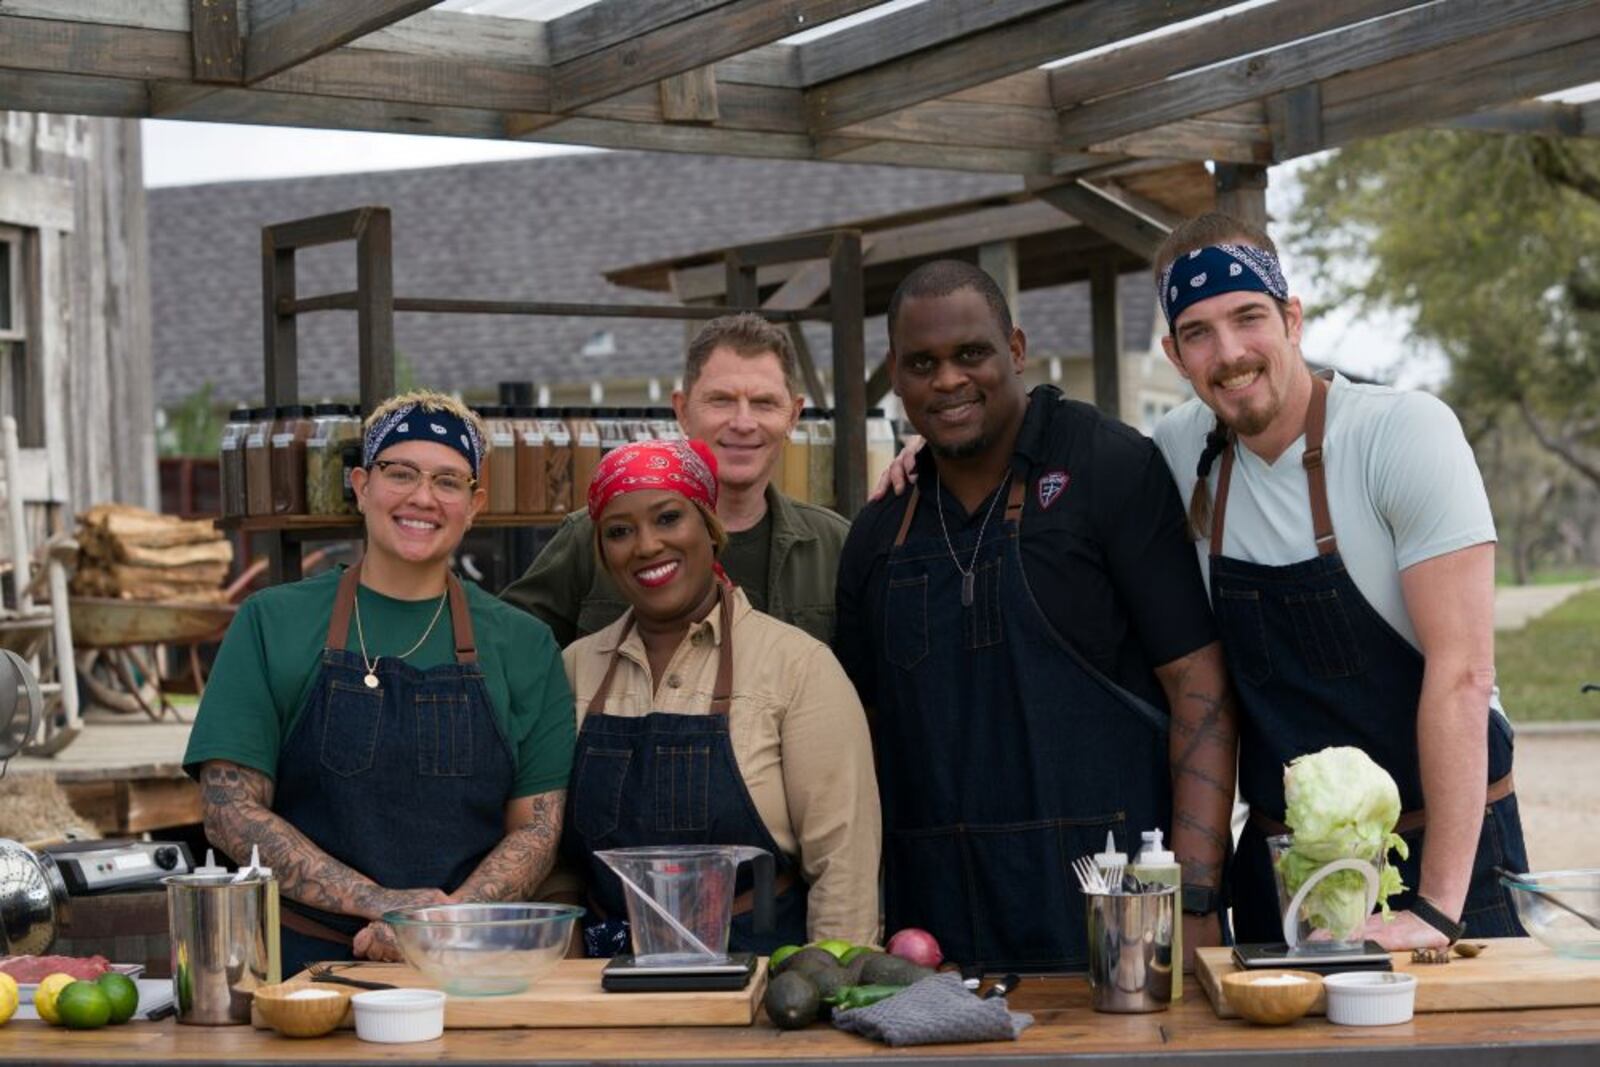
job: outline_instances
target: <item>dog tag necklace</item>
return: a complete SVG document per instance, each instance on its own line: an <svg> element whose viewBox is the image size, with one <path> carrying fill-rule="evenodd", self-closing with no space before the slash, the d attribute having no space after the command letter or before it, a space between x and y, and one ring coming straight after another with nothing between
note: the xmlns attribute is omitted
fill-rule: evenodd
<svg viewBox="0 0 1600 1067"><path fill-rule="evenodd" d="M963 607L972 607L975 595L975 568L977 555L981 549L984 533L998 501L1011 477L1009 470L996 489L979 531L977 540L967 566L963 568L950 539L942 505L942 481L936 473L936 509L939 515L942 533L952 561L962 576L961 598Z"/></svg>
<svg viewBox="0 0 1600 1067"><path fill-rule="evenodd" d="M368 658L364 640L364 635L359 605L359 590L358 588L354 605L360 652L366 671L363 680L366 687L374 690L380 684L375 669L382 657ZM434 614L428 626L419 639L411 648L397 657L402 661L419 649L429 636L441 615L448 595L448 583L446 591L442 593Z"/></svg>

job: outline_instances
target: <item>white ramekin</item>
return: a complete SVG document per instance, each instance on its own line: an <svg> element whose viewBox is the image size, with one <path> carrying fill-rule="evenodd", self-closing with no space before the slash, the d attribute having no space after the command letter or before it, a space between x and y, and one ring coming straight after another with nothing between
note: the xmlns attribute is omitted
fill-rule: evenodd
<svg viewBox="0 0 1600 1067"><path fill-rule="evenodd" d="M357 1035L360 1040L381 1043L406 1043L432 1040L442 1037L446 994L436 989L397 989L360 992L351 998Z"/></svg>
<svg viewBox="0 0 1600 1067"><path fill-rule="evenodd" d="M1368 1026L1392 1025L1410 1021L1413 1016L1417 980L1412 974L1398 972L1359 971L1328 975L1323 981L1326 997L1326 1017L1330 1022L1343 1025Z"/></svg>

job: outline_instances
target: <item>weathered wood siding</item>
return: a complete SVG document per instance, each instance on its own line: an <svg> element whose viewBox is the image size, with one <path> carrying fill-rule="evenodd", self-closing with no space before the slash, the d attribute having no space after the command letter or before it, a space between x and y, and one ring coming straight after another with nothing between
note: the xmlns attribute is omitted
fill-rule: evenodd
<svg viewBox="0 0 1600 1067"><path fill-rule="evenodd" d="M71 197L71 229L0 215L0 223L38 228L38 295L29 346L43 368L48 496L66 505L62 520L96 502L119 501L153 507L158 503L146 222L139 127L137 121L0 111L0 187L41 187L40 177Z"/></svg>

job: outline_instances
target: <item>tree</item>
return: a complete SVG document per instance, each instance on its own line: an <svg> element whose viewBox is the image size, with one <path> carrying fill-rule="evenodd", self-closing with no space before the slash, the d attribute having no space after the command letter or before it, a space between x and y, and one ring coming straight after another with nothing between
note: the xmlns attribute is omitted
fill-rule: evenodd
<svg viewBox="0 0 1600 1067"><path fill-rule="evenodd" d="M1444 130L1412 132L1349 146L1303 171L1303 196L1289 227L1290 246L1310 258L1328 290L1360 307L1400 309L1412 315L1415 338L1438 346L1450 364L1446 395L1474 439L1513 418L1548 452L1593 485L1600 488L1600 143Z"/></svg>

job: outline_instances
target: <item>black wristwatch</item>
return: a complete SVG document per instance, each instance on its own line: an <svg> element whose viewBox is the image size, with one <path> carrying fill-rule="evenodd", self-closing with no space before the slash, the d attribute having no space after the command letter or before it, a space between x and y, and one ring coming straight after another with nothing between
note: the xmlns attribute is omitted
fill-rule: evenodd
<svg viewBox="0 0 1600 1067"><path fill-rule="evenodd" d="M1464 935L1466 928L1464 923L1450 918L1424 897L1417 895L1409 908L1412 914L1427 924L1445 935L1452 946Z"/></svg>
<svg viewBox="0 0 1600 1067"><path fill-rule="evenodd" d="M1181 890L1181 904L1184 915L1207 916L1215 914L1220 910L1220 895L1217 888L1208 886L1183 884Z"/></svg>

